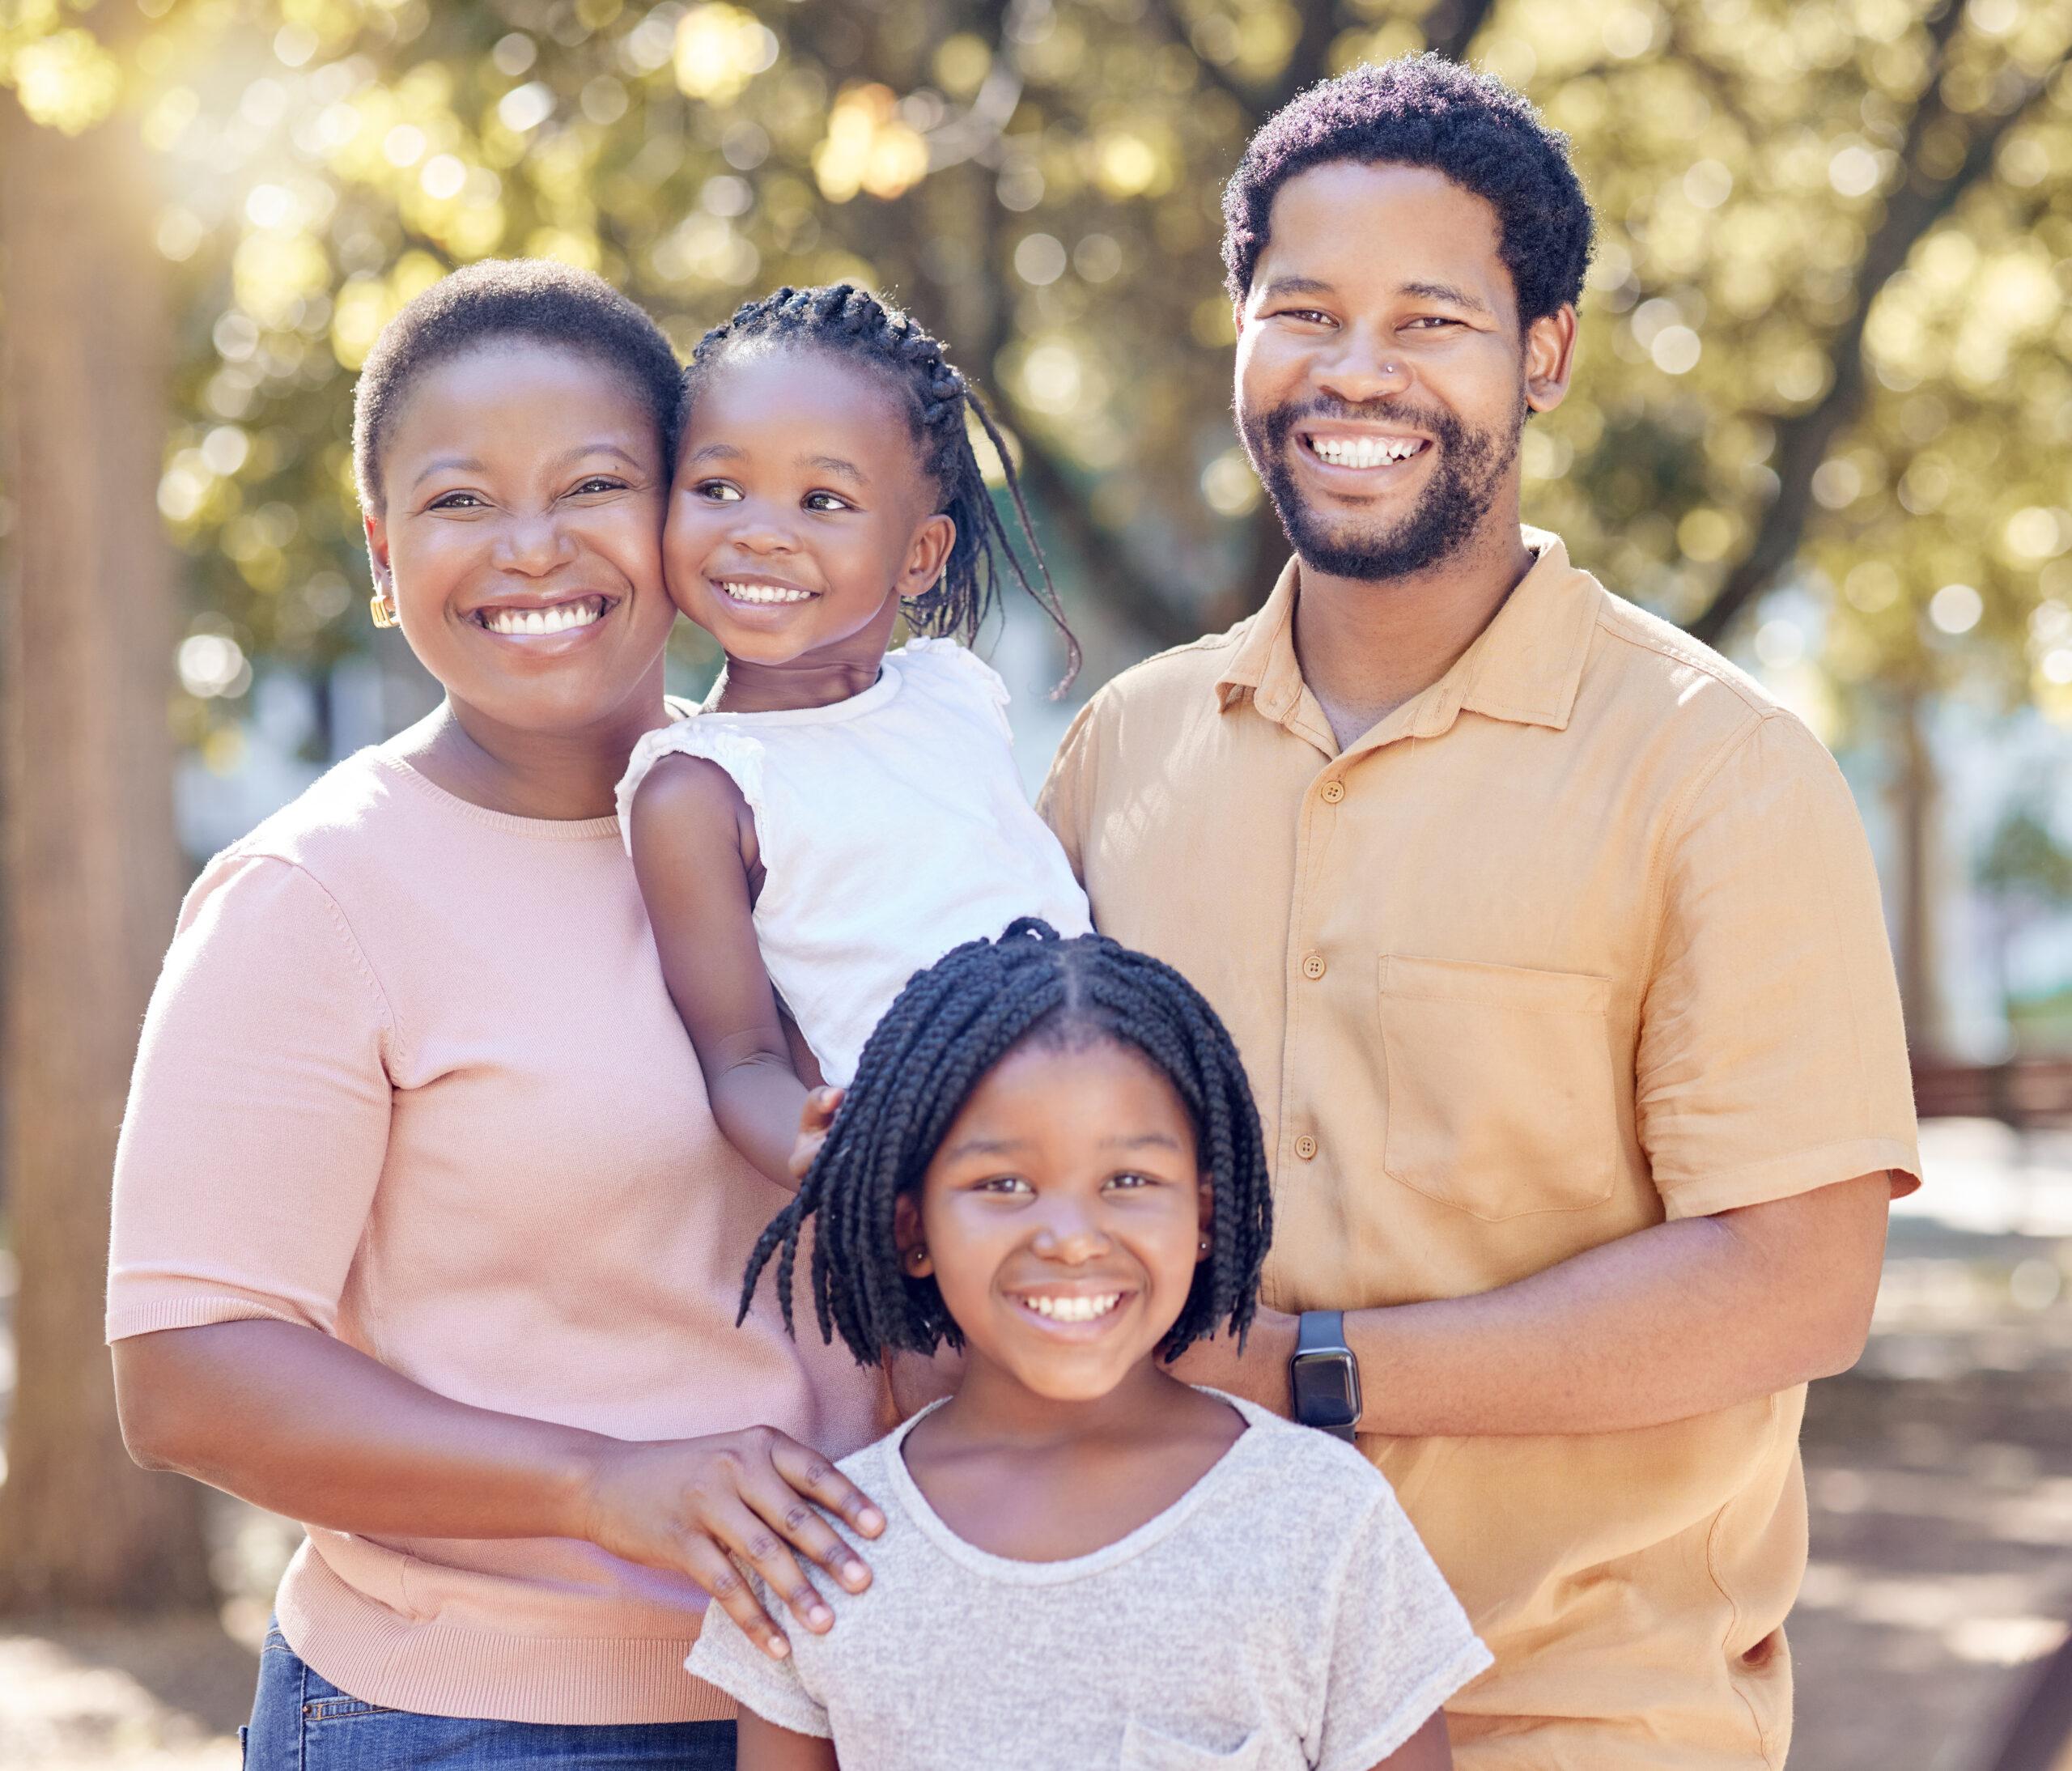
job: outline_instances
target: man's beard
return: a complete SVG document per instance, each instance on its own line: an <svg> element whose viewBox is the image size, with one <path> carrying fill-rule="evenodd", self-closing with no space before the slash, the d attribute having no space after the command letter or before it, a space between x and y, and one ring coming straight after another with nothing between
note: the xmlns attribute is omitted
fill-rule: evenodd
<svg viewBox="0 0 2072 1771"><path fill-rule="evenodd" d="M1503 478L1516 457L1526 407L1522 397L1509 431L1469 431L1452 414L1385 401L1361 406L1327 396L1302 405L1278 407L1253 420L1238 414L1242 437L1299 559L1313 571L1360 581L1386 580L1425 571L1447 558L1468 541L1493 503ZM1308 422L1328 419L1383 424L1433 437L1440 458L1416 508L1391 528L1362 532L1357 516L1344 517L1335 530L1301 498L1288 457L1297 429Z"/></svg>

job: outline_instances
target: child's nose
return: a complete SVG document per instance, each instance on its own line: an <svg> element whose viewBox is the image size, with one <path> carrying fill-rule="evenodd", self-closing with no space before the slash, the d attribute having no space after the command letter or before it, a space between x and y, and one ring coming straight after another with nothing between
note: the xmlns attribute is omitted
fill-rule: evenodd
<svg viewBox="0 0 2072 1771"><path fill-rule="evenodd" d="M1072 1263L1082 1263L1106 1251L1109 1238L1092 1213L1069 1203L1054 1206L1037 1229L1032 1246L1037 1253L1043 1257Z"/></svg>
<svg viewBox="0 0 2072 1771"><path fill-rule="evenodd" d="M795 529L774 512L745 508L732 528L730 537L735 545L747 550L766 554L784 554L797 550L797 539Z"/></svg>

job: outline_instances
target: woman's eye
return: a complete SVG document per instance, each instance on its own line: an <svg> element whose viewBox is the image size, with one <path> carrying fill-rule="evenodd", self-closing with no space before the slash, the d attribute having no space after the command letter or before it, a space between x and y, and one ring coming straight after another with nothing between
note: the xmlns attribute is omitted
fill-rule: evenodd
<svg viewBox="0 0 2072 1771"><path fill-rule="evenodd" d="M849 510L854 508L847 501L833 494L824 492L815 492L808 495L805 501L805 507L809 510L822 513Z"/></svg>
<svg viewBox="0 0 2072 1771"><path fill-rule="evenodd" d="M712 503L739 502L742 495L739 489L724 481L708 481L699 483L694 489L695 495Z"/></svg>
<svg viewBox="0 0 2072 1771"><path fill-rule="evenodd" d="M482 508L484 502L473 492L455 491L441 496L435 500L428 508L434 510Z"/></svg>
<svg viewBox="0 0 2072 1771"><path fill-rule="evenodd" d="M616 478L607 476L597 476L585 480L575 489L575 495L587 495L614 491L624 489L626 482Z"/></svg>

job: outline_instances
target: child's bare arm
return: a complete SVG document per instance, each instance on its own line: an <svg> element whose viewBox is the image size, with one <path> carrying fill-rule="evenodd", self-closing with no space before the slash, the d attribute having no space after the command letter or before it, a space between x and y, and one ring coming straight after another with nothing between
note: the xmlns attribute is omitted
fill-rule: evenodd
<svg viewBox="0 0 2072 1771"><path fill-rule="evenodd" d="M715 1119L731 1142L773 1182L795 1191L790 1163L808 1091L797 1072L753 925L750 872L754 862L753 820L738 788L722 767L703 758L672 754L658 760L636 790L630 821L633 860L671 998L695 1047Z"/></svg>
<svg viewBox="0 0 2072 1771"><path fill-rule="evenodd" d="M1409 1740L1374 1768L1372 1771L1450 1771L1454 1764L1443 1711L1437 1711Z"/></svg>
<svg viewBox="0 0 2072 1771"><path fill-rule="evenodd" d="M832 1741L786 1730L768 1722L744 1705L740 1713L737 1735L737 1771L840 1771Z"/></svg>

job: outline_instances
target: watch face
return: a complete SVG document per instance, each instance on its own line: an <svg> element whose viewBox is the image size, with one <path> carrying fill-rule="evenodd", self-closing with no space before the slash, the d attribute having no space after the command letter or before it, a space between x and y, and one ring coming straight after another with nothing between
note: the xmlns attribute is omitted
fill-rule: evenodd
<svg viewBox="0 0 2072 1771"><path fill-rule="evenodd" d="M1351 1426L1357 1421L1359 1412L1354 1361L1349 1352L1338 1351L1298 1355L1292 1362L1291 1373L1296 1418L1303 1425L1323 1427Z"/></svg>

